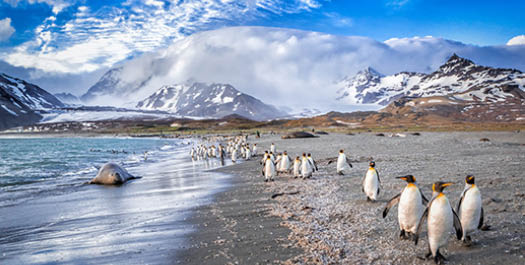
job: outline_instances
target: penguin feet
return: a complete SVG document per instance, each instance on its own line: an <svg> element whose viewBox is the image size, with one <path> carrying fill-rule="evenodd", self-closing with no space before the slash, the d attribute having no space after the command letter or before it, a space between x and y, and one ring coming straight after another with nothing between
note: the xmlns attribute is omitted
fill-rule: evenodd
<svg viewBox="0 0 525 265"><path fill-rule="evenodd" d="M405 232L404 230L400 230L399 238L402 240L404 240L408 239L408 237Z"/></svg>
<svg viewBox="0 0 525 265"><path fill-rule="evenodd" d="M471 237L469 236L465 236L467 237L463 237L462 242L464 246L468 247L472 246L473 243Z"/></svg>
<svg viewBox="0 0 525 265"><path fill-rule="evenodd" d="M432 258L432 254L430 250L429 251L427 254L426 253L424 257L418 256L417 257L418 259L423 260L430 260Z"/></svg>
<svg viewBox="0 0 525 265"><path fill-rule="evenodd" d="M443 261L448 261L439 251L438 249L436 256L434 258L434 262L437 264L442 264L445 262Z"/></svg>

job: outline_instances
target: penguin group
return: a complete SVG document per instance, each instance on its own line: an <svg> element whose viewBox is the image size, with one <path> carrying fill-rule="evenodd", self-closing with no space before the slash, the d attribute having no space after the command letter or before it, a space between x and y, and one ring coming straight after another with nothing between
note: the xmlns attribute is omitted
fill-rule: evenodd
<svg viewBox="0 0 525 265"><path fill-rule="evenodd" d="M387 215L391 208L398 204L398 215L399 235L400 239L412 240L417 245L426 218L426 223L428 239L428 252L424 258L432 258L436 264L441 264L446 259L439 250L448 243L450 232L454 231L458 240L462 240L467 246L471 243L471 233L477 229L482 229L484 217L480 190L475 184L475 176L468 175L465 180L465 186L455 210L451 205L450 201L444 193L444 189L454 183L450 182L435 182L432 186L432 197L428 200L416 184L416 179L412 174L396 178L406 182L406 185L401 192L388 201L382 213L384 219ZM301 157L297 156L293 162L287 152L279 153L275 158L276 147L273 142L269 151L265 151L261 162L263 166L262 173L266 181L273 181L275 176L280 173L292 173L293 177L306 179L311 177L313 172L318 170L317 164L312 158L310 154L303 153ZM367 200L372 202L377 201L381 190L381 180L375 161L370 161L362 180L362 191L365 195ZM336 173L340 175L348 174L353 166L345 154L341 149L337 158ZM329 160L328 164L334 162Z"/></svg>
<svg viewBox="0 0 525 265"><path fill-rule="evenodd" d="M276 176L280 173L285 174L292 174L294 178L299 178L306 179L311 178L314 172L318 171L317 164L310 153L303 153L301 157L297 156L293 161L286 151L274 155L277 151L276 146L273 142L270 147L270 151L265 151L261 160L260 163L262 167L261 173L265 182L274 181Z"/></svg>
<svg viewBox="0 0 525 265"><path fill-rule="evenodd" d="M455 231L456 238L463 241L468 246L471 242L470 234L477 229L481 229L483 225L484 215L480 190L475 184L475 177L470 175L466 176L465 181L465 186L455 210L451 205L450 201L444 193L444 189L454 183L452 182L435 182L432 186L433 196L429 201L416 185L416 180L413 174L397 178L404 180L407 184L401 192L388 201L383 212L383 218L386 217L391 207L398 204L398 220L400 231L399 237L402 239L411 239L417 245L422 228L424 224L424 219L427 218L428 252L424 258L432 258L436 264L441 264L446 258L441 254L440 249L447 244L451 231Z"/></svg>
<svg viewBox="0 0 525 265"><path fill-rule="evenodd" d="M242 136L230 137L221 136L202 139L200 144L192 146L190 150L190 155L192 160L203 160L207 161L211 158L218 158L224 166L224 160L229 158L234 163L240 159L249 160L256 156L258 151L256 144L251 145L248 141L247 135L240 135Z"/></svg>
<svg viewBox="0 0 525 265"><path fill-rule="evenodd" d="M483 226L484 216L480 189L475 185L475 177L471 175L465 177L465 187L455 208L451 207L451 203L444 192L445 188L453 184L453 182L435 182L432 186L432 195L429 200L417 185L416 178L412 175L404 175L396 178L406 182L406 186L395 196L387 202L382 212L382 217L385 218L393 207L397 205L397 212L399 231L399 238L403 240L412 240L417 246L424 225L426 224L428 252L424 258L432 258L436 264L441 264L446 259L441 252L441 248L447 245L451 232L455 233L456 238L468 246L472 243L471 234ZM278 154L276 143L271 143L269 150L265 150L260 161L261 172L265 182L273 182L279 174L288 175L294 178L309 179L320 169L310 153L304 153L294 158L286 150ZM234 162L240 159L249 160L258 155L258 145L248 143L247 136L213 138L191 148L190 153L192 159L205 160L212 158L219 158L222 162L227 156ZM379 172L374 161L369 161L368 167L362 178L361 187L367 201L374 202L378 200L382 188ZM337 156L336 169L336 174L341 175L349 174L353 166L342 148ZM331 159L328 164L334 163Z"/></svg>

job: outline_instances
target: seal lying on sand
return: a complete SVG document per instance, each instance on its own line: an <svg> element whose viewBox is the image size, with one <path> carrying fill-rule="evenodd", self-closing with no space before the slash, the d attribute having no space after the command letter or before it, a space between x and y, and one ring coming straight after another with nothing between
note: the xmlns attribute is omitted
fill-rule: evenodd
<svg viewBox="0 0 525 265"><path fill-rule="evenodd" d="M127 181L131 179L141 178L139 177L135 177L127 172L125 169L114 163L106 163L100 168L98 173L96 177L87 183L90 184L117 185L122 184Z"/></svg>

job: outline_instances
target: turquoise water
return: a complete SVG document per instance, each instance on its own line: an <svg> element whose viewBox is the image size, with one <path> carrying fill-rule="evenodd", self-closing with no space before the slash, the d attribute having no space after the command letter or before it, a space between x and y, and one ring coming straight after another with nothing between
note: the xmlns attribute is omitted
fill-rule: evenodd
<svg viewBox="0 0 525 265"><path fill-rule="evenodd" d="M59 192L63 189L66 193L68 187L81 184L93 178L96 173L98 167L109 161L115 161L122 165L133 166L144 160L144 152L153 152L160 151L163 146L176 145L183 143L159 139L135 139L101 138L76 138L66 139L49 138L45 139L0 139L0 188L2 192L0 196L0 206L19 202L19 200L28 199L35 194L41 195L45 192ZM155 156L149 155L150 162L154 162Z"/></svg>
<svg viewBox="0 0 525 265"><path fill-rule="evenodd" d="M226 188L230 177L207 171L220 165L219 161L192 161L189 156L190 140L166 139L73 138L47 138L43 139L0 139L0 264L161 264L172 263L176 258L177 250L185 247L185 235L194 228L184 220L195 207L209 203L213 194ZM95 176L100 166L109 161L118 163L133 175L143 177L118 186L88 185L84 184Z"/></svg>

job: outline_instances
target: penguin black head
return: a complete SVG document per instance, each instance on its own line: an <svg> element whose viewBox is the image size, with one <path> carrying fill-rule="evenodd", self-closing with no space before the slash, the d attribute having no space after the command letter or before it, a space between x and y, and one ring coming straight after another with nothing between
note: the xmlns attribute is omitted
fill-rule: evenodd
<svg viewBox="0 0 525 265"><path fill-rule="evenodd" d="M342 149L340 149L339 153L344 153L344 150Z"/></svg>
<svg viewBox="0 0 525 265"><path fill-rule="evenodd" d="M303 157L306 156L306 153L303 153L302 155Z"/></svg>
<svg viewBox="0 0 525 265"><path fill-rule="evenodd" d="M453 182L443 182L439 181L441 182L435 182L432 187L433 192L437 192L441 193L445 187L449 186L453 184Z"/></svg>
<svg viewBox="0 0 525 265"><path fill-rule="evenodd" d="M286 155L287 155L287 151L284 151L283 154Z"/></svg>
<svg viewBox="0 0 525 265"><path fill-rule="evenodd" d="M268 154L268 151L265 151L265 154Z"/></svg>
<svg viewBox="0 0 525 265"><path fill-rule="evenodd" d="M310 157L311 155L311 153L308 153L307 156Z"/></svg>
<svg viewBox="0 0 525 265"><path fill-rule="evenodd" d="M465 180L467 184L475 184L475 177L471 175L467 175Z"/></svg>
<svg viewBox="0 0 525 265"><path fill-rule="evenodd" d="M375 162L373 161L372 160L369 164L370 167L374 168L375 166Z"/></svg>
<svg viewBox="0 0 525 265"><path fill-rule="evenodd" d="M415 177L412 175L405 175L407 176L397 177L398 178L404 180L408 183L415 183L416 181Z"/></svg>
<svg viewBox="0 0 525 265"><path fill-rule="evenodd" d="M297 155L296 160L299 160L301 158L298 156Z"/></svg>

